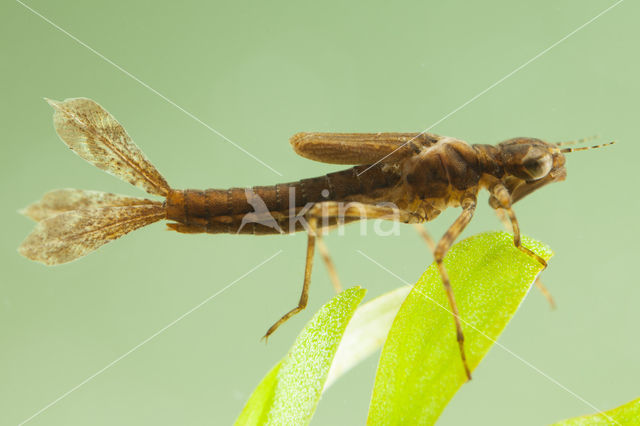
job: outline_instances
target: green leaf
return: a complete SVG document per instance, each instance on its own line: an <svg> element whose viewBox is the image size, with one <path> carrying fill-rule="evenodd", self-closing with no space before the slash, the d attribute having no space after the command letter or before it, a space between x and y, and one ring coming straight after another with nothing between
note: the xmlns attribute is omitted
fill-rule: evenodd
<svg viewBox="0 0 640 426"><path fill-rule="evenodd" d="M298 336L293 346L283 360L271 370L255 390L236 421L236 425L270 425L293 424L299 425L308 424L317 406L333 359L346 327L366 291L357 286L339 294L321 308Z"/></svg>
<svg viewBox="0 0 640 426"><path fill-rule="evenodd" d="M613 425L617 424L622 425L631 425L640 423L640 398L638 398L617 408L599 414L584 416L566 420L553 424L553 426L586 426Z"/></svg>
<svg viewBox="0 0 640 426"><path fill-rule="evenodd" d="M358 307L355 312L346 329L334 358L325 386L325 391L341 376L381 347L385 340L400 306L412 288L405 285L380 296Z"/></svg>
<svg viewBox="0 0 640 426"><path fill-rule="evenodd" d="M396 317L383 349L378 367L368 421L371 425L433 424L466 378L460 358L453 319L436 266L432 265L426 271L405 300ZM467 359L472 370L479 364L517 309L542 268L538 262L515 248L510 233L485 233L467 239L453 246L444 262L449 274L462 321ZM549 248L533 240L525 239L522 243L547 260L553 255Z"/></svg>
<svg viewBox="0 0 640 426"><path fill-rule="evenodd" d="M277 384L277 375L281 366L282 360L273 367L256 388L247 402L240 415L236 420L235 425L261 425L266 424L268 413L273 401L274 392Z"/></svg>

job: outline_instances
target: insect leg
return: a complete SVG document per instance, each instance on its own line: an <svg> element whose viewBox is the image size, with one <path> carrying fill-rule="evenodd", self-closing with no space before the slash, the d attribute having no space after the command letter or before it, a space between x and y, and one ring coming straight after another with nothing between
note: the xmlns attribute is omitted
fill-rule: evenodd
<svg viewBox="0 0 640 426"><path fill-rule="evenodd" d="M415 222L424 220L421 217L410 212L387 206L380 206L354 202L349 202L345 205L334 201L328 201L315 204L308 215L317 217L321 224L322 230L326 230L330 227L327 223L329 219L337 219L336 225L340 224L340 218L373 218L404 221L405 222ZM334 265L322 237L322 231L317 234L317 245L325 263L331 280L337 294L343 290Z"/></svg>
<svg viewBox="0 0 640 426"><path fill-rule="evenodd" d="M281 325L289 319L289 318L303 310L307 306L309 288L312 269L313 259L315 248L317 218L311 217L309 220L310 229L308 233L308 237L306 258L305 269L302 292L297 306L284 315L275 323L270 327L263 338L266 339Z"/></svg>
<svg viewBox="0 0 640 426"><path fill-rule="evenodd" d="M400 221L417 221L422 219L409 212L391 208L354 202L349 202L343 209L343 217L356 218L364 217L386 219L394 220L395 215ZM317 245L319 250L326 265L328 272L336 293L342 292L342 287L334 265L329 253L328 249L322 238L323 231L317 232ZM340 211L341 207L340 203L329 201L327 202L318 203L310 210L309 214L321 219L321 224L325 223L328 218L336 218L339 220L341 213ZM423 237L430 238L423 228ZM324 230L330 226L326 226L321 229ZM419 226L416 222L415 226ZM430 244L433 245L433 240Z"/></svg>
<svg viewBox="0 0 640 426"><path fill-rule="evenodd" d="M552 296L548 290L543 284L539 277L535 280L535 284L538 289L547 300L552 310L556 308L555 302ZM505 212L503 208L497 208L494 210L496 214L507 230L507 231L512 232L512 226L510 221Z"/></svg>
<svg viewBox="0 0 640 426"><path fill-rule="evenodd" d="M538 276L535 281L535 284L538 289L547 300L552 310L556 310L556 305L554 300L551 294L547 288L546 288Z"/></svg>
<svg viewBox="0 0 640 426"><path fill-rule="evenodd" d="M472 218L476 207L476 196L469 193L461 203L463 210L461 214L445 233L438 243L434 252L434 257L438 267L446 294L451 308L455 323L457 339L459 347L462 362L468 379L471 380L471 374L467 362L464 347L464 337L458 310L448 275L443 260L447 252Z"/></svg>
<svg viewBox="0 0 640 426"><path fill-rule="evenodd" d="M429 247L432 252L434 252L436 247L435 248L435 243L433 239L426 229L420 224L415 223L413 224L414 228L423 239Z"/></svg>
<svg viewBox="0 0 640 426"><path fill-rule="evenodd" d="M505 209L499 208L497 208L494 210L498 218L508 232L512 232L512 228L511 223L507 215L504 210Z"/></svg>
<svg viewBox="0 0 640 426"><path fill-rule="evenodd" d="M323 260L327 268L328 273L333 286L336 293L340 293L342 290L342 286L338 276L337 271L331 257L327 247L322 238L322 230L317 235L317 239L316 243L321 254Z"/></svg>
<svg viewBox="0 0 640 426"><path fill-rule="evenodd" d="M415 223L425 221L422 217L411 212L387 206L380 206L355 202L351 202L344 204L336 202L328 201L315 204L305 216L309 225L306 261L302 293L297 306L287 313L273 325L269 329L263 338L267 339L281 325L291 317L304 309L307 304L316 239L321 240L319 228L327 225L322 224L318 226L318 219L335 218L339 220L343 218L375 218L400 221L408 223ZM330 274L336 271L329 257L328 265Z"/></svg>
<svg viewBox="0 0 640 426"><path fill-rule="evenodd" d="M424 221L421 217L410 212L387 206L380 206L354 202L348 202L344 206L337 202L331 201L316 203L309 213L319 219L323 225L327 223L327 219L337 219L339 224L340 218L373 218L393 220L408 222ZM342 287L334 265L322 237L323 231L317 232L317 244L320 252L327 267L328 272L336 293L342 292ZM325 225L322 230L328 229L331 226ZM428 234L423 230L429 239ZM415 226L419 226L416 222Z"/></svg>
<svg viewBox="0 0 640 426"><path fill-rule="evenodd" d="M343 202L327 201L315 204L308 214L310 216L314 216L320 219L334 218L338 219L337 225L342 225L341 218L381 219L409 223L420 223L424 222L424 218L418 214L412 212L387 205L383 205L369 204L357 202ZM326 226L324 223L320 226Z"/></svg>
<svg viewBox="0 0 640 426"><path fill-rule="evenodd" d="M403 221L407 222L416 221L422 221L421 217L407 211L403 211L387 206L380 206L354 202L350 202L343 204L333 201L328 201L315 204L308 214L314 216L320 221L322 230L329 229L328 219L336 219L337 223L333 226L340 225L340 218L374 218ZM343 290L334 265L322 237L323 232L317 232L317 245L325 263L331 280L337 294Z"/></svg>
<svg viewBox="0 0 640 426"><path fill-rule="evenodd" d="M514 245L521 251L537 260L542 265L546 267L547 263L544 259L526 247L522 245L519 226L515 213L512 208L511 196L506 188L502 183L498 183L493 188L491 192L492 197L498 202L498 207L504 209L508 216L510 221L514 236ZM495 205L491 202L490 200L490 205Z"/></svg>

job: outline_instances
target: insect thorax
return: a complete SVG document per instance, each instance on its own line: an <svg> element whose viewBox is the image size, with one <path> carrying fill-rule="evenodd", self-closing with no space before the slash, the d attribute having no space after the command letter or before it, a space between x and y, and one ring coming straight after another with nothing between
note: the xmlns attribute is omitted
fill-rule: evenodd
<svg viewBox="0 0 640 426"><path fill-rule="evenodd" d="M403 177L404 182L413 195L423 200L444 200L446 205L455 205L466 192L477 193L483 176L489 175L501 178L504 174L499 149L490 145L470 145L463 141L452 138L444 138L436 144L425 149L420 153L404 161L402 165Z"/></svg>

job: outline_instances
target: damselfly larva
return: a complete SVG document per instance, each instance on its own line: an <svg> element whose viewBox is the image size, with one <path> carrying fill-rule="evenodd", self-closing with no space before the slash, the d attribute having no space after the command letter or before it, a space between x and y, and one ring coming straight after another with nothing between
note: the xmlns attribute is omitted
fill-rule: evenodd
<svg viewBox="0 0 640 426"><path fill-rule="evenodd" d="M599 145L587 148L562 148L560 144L522 137L508 140L497 145L470 145L458 139L426 133L299 133L290 138L293 149L303 157L327 163L356 165L351 168L319 177L281 184L248 188L193 190L174 190L133 142L124 129L107 111L90 99L76 98L60 102L47 100L54 109L54 125L59 136L74 152L97 167L165 200L159 201L86 190L68 189L54 190L24 210L24 214L38 222L34 230L20 246L19 252L27 258L51 265L72 261L133 230L163 219L169 220L169 229L184 233L223 233L263 235L304 231L308 233L307 251L302 294L297 306L287 313L268 330L265 337L271 335L279 326L306 306L316 239L320 240L323 230L333 226L366 218L378 218L416 224L432 220L448 207L460 207L462 212L434 248L434 255L453 314L462 362L466 376L471 377L466 361L460 317L443 260L448 250L472 218L479 189L489 190L491 207L505 211L513 229L515 246L544 265L544 260L521 244L520 229L511 205L533 191L549 183L562 180L566 177L564 153L603 146ZM326 250L321 243L323 258L327 261L332 277L337 280Z"/></svg>

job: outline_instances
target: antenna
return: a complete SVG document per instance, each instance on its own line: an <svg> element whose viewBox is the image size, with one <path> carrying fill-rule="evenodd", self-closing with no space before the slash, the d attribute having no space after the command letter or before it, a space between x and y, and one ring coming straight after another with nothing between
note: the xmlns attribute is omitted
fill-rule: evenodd
<svg viewBox="0 0 640 426"><path fill-rule="evenodd" d="M565 148L560 150L560 152L564 153L568 153L572 152L581 151L599 148L611 145L615 143L615 141L614 141L607 143L593 146L576 148Z"/></svg>
<svg viewBox="0 0 640 426"><path fill-rule="evenodd" d="M558 146L563 146L579 144L593 140L599 137L598 133L590 136L575 140L562 142L554 143Z"/></svg>

